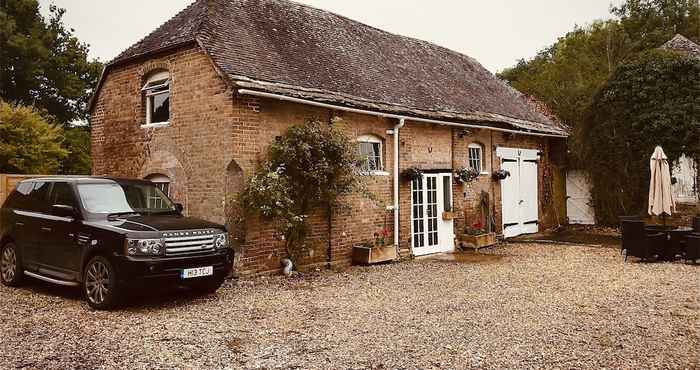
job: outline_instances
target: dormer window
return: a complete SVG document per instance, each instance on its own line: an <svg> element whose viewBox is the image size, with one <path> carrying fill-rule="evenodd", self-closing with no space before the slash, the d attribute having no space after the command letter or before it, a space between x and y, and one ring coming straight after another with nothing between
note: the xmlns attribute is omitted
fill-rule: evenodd
<svg viewBox="0 0 700 370"><path fill-rule="evenodd" d="M170 77L169 72L165 71L156 73L150 76L142 89L145 96L146 106L146 126L157 126L168 125L170 118Z"/></svg>

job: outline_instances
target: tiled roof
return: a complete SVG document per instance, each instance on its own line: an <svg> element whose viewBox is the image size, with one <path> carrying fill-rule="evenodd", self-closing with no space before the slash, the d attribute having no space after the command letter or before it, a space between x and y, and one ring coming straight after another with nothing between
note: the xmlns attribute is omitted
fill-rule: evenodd
<svg viewBox="0 0 700 370"><path fill-rule="evenodd" d="M673 38L660 47L664 49L677 51L685 54L691 57L695 58L700 59L700 46L687 38L677 33Z"/></svg>
<svg viewBox="0 0 700 370"><path fill-rule="evenodd" d="M492 126L514 126L518 129L565 135L566 130L533 107L521 94L501 81L470 57L427 42L386 32L326 11L284 0L198 0L155 31L119 55L111 64L116 64L186 42L196 40L205 50L230 83L237 87L352 107L438 119L466 120Z"/></svg>

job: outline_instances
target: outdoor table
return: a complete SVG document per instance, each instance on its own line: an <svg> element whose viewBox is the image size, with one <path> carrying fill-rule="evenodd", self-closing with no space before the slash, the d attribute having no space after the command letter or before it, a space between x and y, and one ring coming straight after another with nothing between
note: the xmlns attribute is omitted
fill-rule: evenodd
<svg viewBox="0 0 700 370"><path fill-rule="evenodd" d="M658 255L660 260L674 260L677 254L683 254L685 236L693 232L693 229L689 227L679 227L668 225L645 225L645 231L648 233L663 233L665 237L663 245L652 245L653 253Z"/></svg>
<svg viewBox="0 0 700 370"><path fill-rule="evenodd" d="M680 227L668 231L668 242L666 247L663 252L663 258L667 260L673 260L678 255L682 255L684 251L685 247L685 237L693 232L693 228L689 227Z"/></svg>

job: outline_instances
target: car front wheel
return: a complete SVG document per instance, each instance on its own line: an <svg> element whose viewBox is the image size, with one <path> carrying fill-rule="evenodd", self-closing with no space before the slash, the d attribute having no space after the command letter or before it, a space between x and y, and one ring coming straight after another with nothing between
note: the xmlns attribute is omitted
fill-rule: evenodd
<svg viewBox="0 0 700 370"><path fill-rule="evenodd" d="M94 256L85 266L83 276L83 293L89 305L93 308L101 310L109 309L117 306L120 302L121 296L118 288L116 272L111 262L106 258L102 256Z"/></svg>
<svg viewBox="0 0 700 370"><path fill-rule="evenodd" d="M15 244L9 243L0 248L0 279L5 286L17 286L22 282L23 272L20 259Z"/></svg>

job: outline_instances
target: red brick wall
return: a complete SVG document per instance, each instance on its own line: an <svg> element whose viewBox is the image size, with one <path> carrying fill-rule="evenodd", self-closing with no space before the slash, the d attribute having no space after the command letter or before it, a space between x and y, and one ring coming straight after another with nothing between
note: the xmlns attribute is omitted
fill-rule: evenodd
<svg viewBox="0 0 700 370"><path fill-rule="evenodd" d="M393 136L387 133L397 122L379 117L340 112L291 103L234 94L219 77L208 58L197 49L185 49L167 55L115 68L107 74L97 99L92 118L93 174L142 178L157 173L169 176L173 182L171 187L175 200L184 203L187 214L226 224L236 195L263 157L267 146L290 126L314 119L336 124L352 137L369 134L382 138L386 175L367 176L368 188L381 200L379 205L357 194L346 198L351 209L334 210L329 218L327 210L318 210L308 218L313 231L308 240L308 252L300 264L308 266L349 264L352 246L371 240L373 233L387 227L393 236L393 214L385 208L392 204ZM408 121L400 134L401 169L416 165L424 169L445 169L466 166L466 147L473 140L484 145L487 171L497 168L498 162L493 152L498 145L523 148L538 148L548 153L548 140L524 136L503 135L484 130L472 130L460 139L458 129ZM244 242L237 248L236 269L241 274L262 273L280 270L280 259L284 257L283 242L275 237L274 227L260 220L246 220ZM141 88L149 72L166 68L171 74L171 117L169 126L155 129L144 129L145 111ZM469 187L455 184L453 189L455 209L459 216L467 208L467 216L474 212L480 189L491 193L497 222L500 224L500 187L488 176L484 176ZM401 213L401 246L408 249L410 233L410 190L407 181L400 182ZM544 191L544 170L540 167L540 200ZM462 227L464 219L456 221L456 227ZM539 212L545 216L548 211L544 206Z"/></svg>

